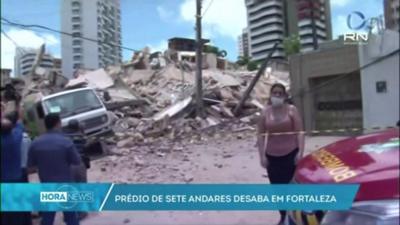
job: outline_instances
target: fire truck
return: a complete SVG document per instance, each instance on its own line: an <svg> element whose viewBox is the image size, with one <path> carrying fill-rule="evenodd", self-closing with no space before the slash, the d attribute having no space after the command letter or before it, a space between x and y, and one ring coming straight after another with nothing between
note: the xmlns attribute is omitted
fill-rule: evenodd
<svg viewBox="0 0 400 225"><path fill-rule="evenodd" d="M299 163L296 170L293 182L299 184L359 184L360 186L350 210L344 211L288 211L285 221L285 225L361 225L365 224L372 225L399 225L399 171L399 128L394 128L383 131L354 137L339 141L324 147L314 152L303 159Z"/></svg>

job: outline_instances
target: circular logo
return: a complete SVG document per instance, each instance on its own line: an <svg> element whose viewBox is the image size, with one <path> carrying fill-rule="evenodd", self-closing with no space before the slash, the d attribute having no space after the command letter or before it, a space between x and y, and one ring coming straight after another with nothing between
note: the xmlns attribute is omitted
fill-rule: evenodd
<svg viewBox="0 0 400 225"><path fill-rule="evenodd" d="M364 14L358 11L354 11L348 15L347 18L347 24L348 28L352 29L353 30L359 30L365 27L367 21L365 18Z"/></svg>
<svg viewBox="0 0 400 225"><path fill-rule="evenodd" d="M78 191L77 189L72 186L68 185L63 185L56 190L60 192L66 192L68 196L69 195L72 193L77 193ZM67 201L65 202L59 202L60 207L66 209L70 209L74 208L77 204L79 202L73 201L71 201L67 196Z"/></svg>

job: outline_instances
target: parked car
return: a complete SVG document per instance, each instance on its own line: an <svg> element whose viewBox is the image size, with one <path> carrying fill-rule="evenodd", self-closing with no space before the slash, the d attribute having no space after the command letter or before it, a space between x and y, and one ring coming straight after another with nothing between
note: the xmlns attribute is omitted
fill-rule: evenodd
<svg viewBox="0 0 400 225"><path fill-rule="evenodd" d="M294 182L300 184L330 184L335 183L346 184L350 183L355 184L361 184L351 209L347 211L289 211L284 224L289 225L360 225L364 224L373 225L398 225L399 223L399 148L399 128L394 128L385 131L354 137L339 141L324 147L306 157L299 162L294 178Z"/></svg>

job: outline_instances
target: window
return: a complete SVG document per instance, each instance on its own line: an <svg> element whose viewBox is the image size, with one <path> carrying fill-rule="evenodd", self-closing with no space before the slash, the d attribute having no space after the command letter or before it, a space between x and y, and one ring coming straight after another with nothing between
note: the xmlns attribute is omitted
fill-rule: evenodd
<svg viewBox="0 0 400 225"><path fill-rule="evenodd" d="M73 55L73 60L76 61L77 61L81 60L81 56L79 55L75 55L74 57Z"/></svg>
<svg viewBox="0 0 400 225"><path fill-rule="evenodd" d="M80 6L80 2L78 1L73 1L72 4L73 7L79 7Z"/></svg>
<svg viewBox="0 0 400 225"><path fill-rule="evenodd" d="M74 15L78 15L80 12L80 10L79 9L76 9L72 10L72 12Z"/></svg>
<svg viewBox="0 0 400 225"><path fill-rule="evenodd" d="M80 17L72 17L72 22L80 22Z"/></svg>
<svg viewBox="0 0 400 225"><path fill-rule="evenodd" d="M79 63L75 63L73 66L74 69L77 69L81 67L81 64Z"/></svg>
<svg viewBox="0 0 400 225"><path fill-rule="evenodd" d="M73 48L73 53L81 53L82 52L81 48Z"/></svg>
<svg viewBox="0 0 400 225"><path fill-rule="evenodd" d="M81 40L73 40L73 45L80 45L81 44Z"/></svg>
<svg viewBox="0 0 400 225"><path fill-rule="evenodd" d="M376 92L379 93L385 93L387 92L387 88L386 81L377 81L376 84Z"/></svg>
<svg viewBox="0 0 400 225"><path fill-rule="evenodd" d="M60 111L60 117L63 118L81 113L87 112L96 109L103 108L101 103L94 92L95 91L89 90L81 90L83 91L78 91L71 93L65 94L48 99L43 101L45 107L49 112L56 111Z"/></svg>
<svg viewBox="0 0 400 225"><path fill-rule="evenodd" d="M73 29L76 30L78 30L82 27L78 24L74 24L76 25L73 25Z"/></svg>
<svg viewBox="0 0 400 225"><path fill-rule="evenodd" d="M72 36L75 37L80 37L81 35L81 33L79 32L76 32L72 33Z"/></svg>

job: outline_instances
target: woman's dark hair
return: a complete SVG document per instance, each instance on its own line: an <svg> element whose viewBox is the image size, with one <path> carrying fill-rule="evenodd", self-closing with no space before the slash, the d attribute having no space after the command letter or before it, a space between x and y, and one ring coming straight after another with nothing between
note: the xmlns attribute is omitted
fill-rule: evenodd
<svg viewBox="0 0 400 225"><path fill-rule="evenodd" d="M270 91L270 97L268 99L267 104L270 105L272 104L270 99L271 97L271 96L273 89L277 88L281 88L284 92L286 96L285 101L286 102L287 102L288 92L287 94L286 87L281 83L275 83L271 86Z"/></svg>
<svg viewBox="0 0 400 225"><path fill-rule="evenodd" d="M270 96L271 94L273 89L277 88L281 88L287 96L286 88L283 84L279 83L275 83L271 86L270 91Z"/></svg>

